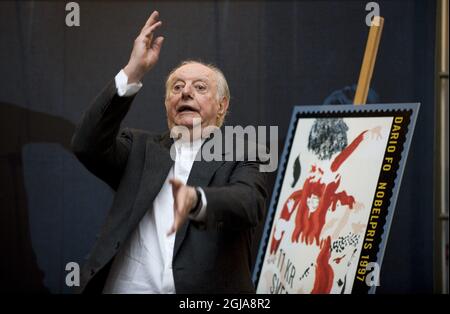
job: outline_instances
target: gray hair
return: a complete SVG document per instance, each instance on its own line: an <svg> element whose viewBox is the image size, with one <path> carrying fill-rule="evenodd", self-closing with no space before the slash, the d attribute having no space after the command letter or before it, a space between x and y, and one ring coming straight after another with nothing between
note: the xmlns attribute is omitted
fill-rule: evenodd
<svg viewBox="0 0 450 314"><path fill-rule="evenodd" d="M216 99L219 103L225 96L229 102L230 100L230 91L225 77L222 71L218 67L213 64L195 60L186 60L181 62L181 63L171 70L167 77L165 84L165 99L167 99L169 95L170 88L169 84L169 80L172 75L176 70L185 65L195 63L200 64L208 68L213 71L216 75L216 80L217 88ZM223 115L218 122L218 126L222 126L224 119L228 112L228 109Z"/></svg>

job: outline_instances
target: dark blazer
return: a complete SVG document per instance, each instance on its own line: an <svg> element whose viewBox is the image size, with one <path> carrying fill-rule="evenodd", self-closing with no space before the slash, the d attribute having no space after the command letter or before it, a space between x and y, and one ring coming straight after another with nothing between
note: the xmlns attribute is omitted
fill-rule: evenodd
<svg viewBox="0 0 450 314"><path fill-rule="evenodd" d="M128 237L136 227L147 210L151 210L153 202L159 191L173 164L169 151L173 142L168 133L156 134L134 129L120 129L121 122L127 113L134 97L118 97L115 84L112 80L97 97L83 116L72 139L72 150L88 170L108 184L115 192L114 201L95 244L81 272L80 285L75 292L101 292L114 257ZM203 187L207 201L207 214L205 223L198 223L188 219L176 234L172 264L176 293L251 293L255 291L251 279L252 258L251 253L254 229L262 220L265 214L265 202L267 195L265 174L259 171L259 161L194 161L187 185ZM230 153L224 150L224 155Z"/></svg>

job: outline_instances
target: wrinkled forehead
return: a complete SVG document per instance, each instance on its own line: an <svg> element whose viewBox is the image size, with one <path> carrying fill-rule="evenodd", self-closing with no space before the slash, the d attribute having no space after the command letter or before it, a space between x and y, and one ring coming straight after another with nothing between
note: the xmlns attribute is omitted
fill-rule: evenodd
<svg viewBox="0 0 450 314"><path fill-rule="evenodd" d="M196 81L200 80L210 84L214 84L216 82L215 75L214 71L209 68L208 67L198 63L190 63L180 67L173 72L168 79L168 83L170 84L180 80L183 81Z"/></svg>

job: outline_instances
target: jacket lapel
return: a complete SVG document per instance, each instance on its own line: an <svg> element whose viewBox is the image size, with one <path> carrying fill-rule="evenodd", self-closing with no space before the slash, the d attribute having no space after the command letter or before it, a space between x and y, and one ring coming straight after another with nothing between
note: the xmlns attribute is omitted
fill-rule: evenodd
<svg viewBox="0 0 450 314"><path fill-rule="evenodd" d="M149 141L146 142L145 161L139 188L135 203L133 206L133 210L129 220L131 229L132 231L148 209L150 209L152 205L152 201L156 198L157 194L161 189L170 169L174 163L170 156L170 148L173 142L168 132L160 138L160 144Z"/></svg>
<svg viewBox="0 0 450 314"><path fill-rule="evenodd" d="M205 161L200 157L198 155L202 153L202 149L200 149L194 162L187 182L187 185L195 187L197 186L202 187L208 186L214 174L218 168L222 165L224 161L224 156L228 153L224 150L223 137L222 139L222 158L218 161L214 160L210 161ZM174 260L179 250L186 235L187 230L190 224L190 219L187 219L183 225L179 229L176 234L174 248L173 258ZM209 138L203 143L202 148L208 141L212 138ZM206 210L212 210L211 208Z"/></svg>

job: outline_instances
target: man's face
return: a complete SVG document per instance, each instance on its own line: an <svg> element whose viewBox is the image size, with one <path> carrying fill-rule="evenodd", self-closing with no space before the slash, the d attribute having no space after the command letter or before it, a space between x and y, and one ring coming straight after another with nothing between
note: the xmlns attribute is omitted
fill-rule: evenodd
<svg viewBox="0 0 450 314"><path fill-rule="evenodd" d="M201 118L201 126L216 125L217 114L224 109L217 99L217 87L216 74L210 69L202 64L194 63L190 63L180 67L169 77L168 94L165 103L169 127L180 125L192 128L194 118Z"/></svg>

